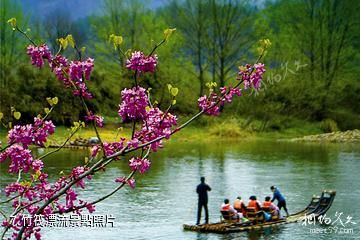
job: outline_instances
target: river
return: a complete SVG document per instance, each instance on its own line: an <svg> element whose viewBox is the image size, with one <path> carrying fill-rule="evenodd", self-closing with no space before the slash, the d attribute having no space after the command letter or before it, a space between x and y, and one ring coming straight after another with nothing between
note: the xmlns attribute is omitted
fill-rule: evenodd
<svg viewBox="0 0 360 240"><path fill-rule="evenodd" d="M98 204L96 214L111 214L115 217L114 227L94 228L43 228L44 239L126 239L187 239L210 240L247 239L360 239L360 190L359 186L360 152L360 144L340 144L296 143L272 141L238 141L236 142L216 142L196 143L182 142L167 144L163 150L151 155L152 165L150 171L144 175L137 175L136 189L125 188L110 198ZM200 176L206 176L206 181L212 188L209 198L210 223L219 221L219 207L225 197L234 200L238 195L246 200L252 195L257 195L260 200L271 193L269 186L274 185L278 186L287 199L288 208L291 213L301 210L309 203L313 194L320 194L323 189L334 189L338 192L335 200L327 215L332 221L338 220L331 227L337 227L338 231L330 233L313 233L330 227L318 224L305 226L300 223L282 225L271 229L223 235L182 231L182 223L194 224L196 220L197 202L196 186L199 182ZM106 194L116 186L113 179L127 174L129 170L125 161L118 161L110 166L105 173L95 176L93 181L87 185L86 191L82 193L82 197L89 200L98 198L102 194ZM49 157L44 163L53 178L62 170L66 172L70 167L81 163L88 152L79 150L67 150ZM12 178L6 172L6 168L3 164L0 169L1 188ZM352 223L345 224L349 216ZM339 220L343 222L344 228Z"/></svg>

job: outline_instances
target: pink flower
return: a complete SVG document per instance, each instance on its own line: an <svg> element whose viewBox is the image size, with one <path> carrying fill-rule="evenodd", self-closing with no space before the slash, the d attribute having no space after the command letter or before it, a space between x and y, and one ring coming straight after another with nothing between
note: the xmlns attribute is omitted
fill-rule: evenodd
<svg viewBox="0 0 360 240"><path fill-rule="evenodd" d="M77 196L76 192L72 189L71 188L66 191L66 207L68 208L72 208L74 205L75 200L77 200Z"/></svg>
<svg viewBox="0 0 360 240"><path fill-rule="evenodd" d="M96 145L92 147L91 147L90 151L91 153L91 157L95 157L100 149L101 149L100 145Z"/></svg>
<svg viewBox="0 0 360 240"><path fill-rule="evenodd" d="M96 212L95 211L95 205L91 204L87 204L86 207L89 212L90 213Z"/></svg>
<svg viewBox="0 0 360 240"><path fill-rule="evenodd" d="M263 75L265 71L264 64L260 63L254 65L255 71L251 74L250 79L250 81L255 89L259 89L261 87L261 83L263 76Z"/></svg>
<svg viewBox="0 0 360 240"><path fill-rule="evenodd" d="M165 114L158 108L150 108L146 114L142 127L141 131L135 132L135 139L141 139L141 143L145 143L153 140L159 137L166 136L164 137L169 138L172 132L171 128L177 124L177 117L169 113ZM162 140L150 144L152 151L157 151L158 148L162 147Z"/></svg>
<svg viewBox="0 0 360 240"><path fill-rule="evenodd" d="M36 171L40 171L42 170L44 165L42 161L40 160L34 160L32 163L32 168L36 173Z"/></svg>
<svg viewBox="0 0 360 240"><path fill-rule="evenodd" d="M140 120L144 118L146 114L146 108L148 105L148 97L144 88L140 87L135 87L131 89L124 89L121 93L122 101L120 105L119 104L119 108L118 112L124 122L127 122L133 120Z"/></svg>
<svg viewBox="0 0 360 240"><path fill-rule="evenodd" d="M49 65L51 69L55 74L58 79L58 80L62 81L65 87L70 87L71 85L71 83L66 75L68 72L68 68L69 64L67 59L64 57L60 55L57 55L49 64Z"/></svg>
<svg viewBox="0 0 360 240"><path fill-rule="evenodd" d="M138 171L142 174L143 174L149 170L151 164L149 160L148 159L144 159L137 157L138 158L133 158L129 160L129 165L133 172L134 171Z"/></svg>
<svg viewBox="0 0 360 240"><path fill-rule="evenodd" d="M44 64L44 59L47 59L50 63L52 60L52 56L48 46L44 44L38 47L31 45L30 44L27 48L27 53L31 58L32 64L37 66L38 68L42 68L42 67Z"/></svg>
<svg viewBox="0 0 360 240"><path fill-rule="evenodd" d="M119 177L115 179L115 182L120 183L126 183L126 178L124 177Z"/></svg>
<svg viewBox="0 0 360 240"><path fill-rule="evenodd" d="M133 190L135 187L136 182L134 178L132 178L128 180L127 183Z"/></svg>
<svg viewBox="0 0 360 240"><path fill-rule="evenodd" d="M135 188L135 179L133 178L127 180L125 177L119 177L115 179L115 182L125 184L125 183L129 185L131 188Z"/></svg>
<svg viewBox="0 0 360 240"><path fill-rule="evenodd" d="M10 130L8 134L9 144L17 143L21 143L26 149L28 145L29 145L33 143L37 145L42 146L47 141L47 137L55 132L55 127L52 121L42 121L42 119L38 118L34 118L34 127L32 124L22 125L24 126L17 125L13 127L14 128Z"/></svg>
<svg viewBox="0 0 360 240"><path fill-rule="evenodd" d="M205 111L205 113L212 116L216 116L219 115L220 109L217 103L216 105L217 100L218 102L218 98L217 94L213 93L209 96L211 97L207 97L206 95L203 96L198 99L198 104L201 110L204 111Z"/></svg>
<svg viewBox="0 0 360 240"><path fill-rule="evenodd" d="M23 126L17 125L16 125L9 131L8 136L8 140L9 144L17 143L21 143L24 147L26 147L32 143L33 141L34 134L33 133L34 130L32 125L30 124L28 124Z"/></svg>
<svg viewBox="0 0 360 240"><path fill-rule="evenodd" d="M78 179L80 175L82 175L86 170L87 172L88 168L82 166L78 166L74 168L73 169L71 175L70 174L72 180ZM78 186L82 188L83 190L85 187L84 177L76 182L76 186ZM90 180L92 178L91 175L88 175L87 178L88 179Z"/></svg>
<svg viewBox="0 0 360 240"><path fill-rule="evenodd" d="M69 65L69 71L70 79L75 82L85 80L89 80L90 79L90 75L93 69L94 65L94 59L90 58L86 59L88 60L82 62L80 61L71 61ZM84 76L86 78L84 79L83 78Z"/></svg>
<svg viewBox="0 0 360 240"><path fill-rule="evenodd" d="M20 184L15 182L16 183L11 183L5 187L5 195L8 197L11 193L15 193L16 192L20 193L24 192L25 187Z"/></svg>
<svg viewBox="0 0 360 240"><path fill-rule="evenodd" d="M258 90L261 86L261 82L265 71L264 64L260 63L258 63L253 66L247 63L244 67L240 67L240 70L238 74L238 79L244 81L244 88L247 89L252 87Z"/></svg>
<svg viewBox="0 0 360 240"><path fill-rule="evenodd" d="M154 72L157 65L157 55L149 56L144 56L144 54L143 53L139 51L135 51L134 53L133 51L131 58L126 61L126 67L131 70L137 71L138 73L153 72Z"/></svg>
<svg viewBox="0 0 360 240"><path fill-rule="evenodd" d="M85 98L85 99L89 99L93 98L92 94L89 92L87 87L85 83L81 82L77 82L76 84L78 88L75 90L73 90L73 95L76 96L81 96Z"/></svg>
<svg viewBox="0 0 360 240"><path fill-rule="evenodd" d="M143 174L149 170L151 165L151 162L147 159L143 159L141 162L141 164L139 168L138 167L138 171L142 174Z"/></svg>
<svg viewBox="0 0 360 240"><path fill-rule="evenodd" d="M139 146L140 142L137 138L135 138L133 139L128 141L127 144L129 145L127 145L129 149L137 148Z"/></svg>
<svg viewBox="0 0 360 240"><path fill-rule="evenodd" d="M222 100L228 103L231 103L232 101L233 96L241 96L241 89L237 88L227 87L225 86L220 88L221 95L223 96Z"/></svg>
<svg viewBox="0 0 360 240"><path fill-rule="evenodd" d="M103 145L106 157L107 156L109 156L115 153L116 152L121 150L124 146L124 140L126 139L122 139L118 142L108 143L104 142L106 143L103 143Z"/></svg>
<svg viewBox="0 0 360 240"><path fill-rule="evenodd" d="M95 122L97 126L102 127L104 126L104 122L103 124L104 119L103 117L99 115L94 115L90 110L89 115L85 116L85 120L88 121L93 121Z"/></svg>
<svg viewBox="0 0 360 240"><path fill-rule="evenodd" d="M16 144L15 144L6 149L6 151L1 154L1 160L6 160L4 159L8 158L10 159L9 172L12 173L18 173L21 169L24 173L28 172L31 167L32 169L33 158L29 149L27 149L20 145Z"/></svg>

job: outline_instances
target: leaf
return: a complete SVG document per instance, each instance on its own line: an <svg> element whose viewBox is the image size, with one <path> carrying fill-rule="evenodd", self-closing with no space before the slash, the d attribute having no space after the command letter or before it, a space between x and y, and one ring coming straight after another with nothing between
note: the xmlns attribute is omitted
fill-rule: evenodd
<svg viewBox="0 0 360 240"><path fill-rule="evenodd" d="M8 122L8 125L11 130L12 127L12 122Z"/></svg>
<svg viewBox="0 0 360 240"><path fill-rule="evenodd" d="M47 115L50 111L50 109L48 108L44 108L44 111Z"/></svg>
<svg viewBox="0 0 360 240"><path fill-rule="evenodd" d="M42 171L38 170L35 172L36 173L32 175L34 180L34 181L38 180L39 176L40 178L41 172Z"/></svg>
<svg viewBox="0 0 360 240"><path fill-rule="evenodd" d="M75 42L73 37L70 33L68 36L67 34L66 40L68 43L73 48L75 48Z"/></svg>
<svg viewBox="0 0 360 240"><path fill-rule="evenodd" d="M60 175L64 175L64 171L60 171L59 174Z"/></svg>
<svg viewBox="0 0 360 240"><path fill-rule="evenodd" d="M30 187L31 186L31 182L29 181L24 181L19 183L21 184L19 185L26 187Z"/></svg>
<svg viewBox="0 0 360 240"><path fill-rule="evenodd" d="M165 29L164 32L164 37L166 41L168 40L174 31L176 31L176 28L171 28L173 29Z"/></svg>
<svg viewBox="0 0 360 240"><path fill-rule="evenodd" d="M89 158L87 157L85 157L84 161L86 165L89 161Z"/></svg>
<svg viewBox="0 0 360 240"><path fill-rule="evenodd" d="M176 100L175 98L172 102L172 105L175 105L176 104Z"/></svg>
<svg viewBox="0 0 360 240"><path fill-rule="evenodd" d="M21 113L17 111L16 113L15 111L13 115L16 120L19 120L21 116Z"/></svg>
<svg viewBox="0 0 360 240"><path fill-rule="evenodd" d="M54 97L53 99L52 97L52 102L55 106L58 102L58 97Z"/></svg>
<svg viewBox="0 0 360 240"><path fill-rule="evenodd" d="M57 39L57 40L62 48L63 49L65 50L67 48L68 44L68 43L67 39L61 38Z"/></svg>
<svg viewBox="0 0 360 240"><path fill-rule="evenodd" d="M86 47L83 47L79 50L83 53L86 51Z"/></svg>
<svg viewBox="0 0 360 240"><path fill-rule="evenodd" d="M177 96L179 90L177 89L179 88L171 88L171 93L174 97Z"/></svg>
<svg viewBox="0 0 360 240"><path fill-rule="evenodd" d="M13 112L17 110L13 107L11 107L11 112Z"/></svg>
<svg viewBox="0 0 360 240"><path fill-rule="evenodd" d="M2 120L4 116L4 115L1 111L0 113L0 120Z"/></svg>
<svg viewBox="0 0 360 240"><path fill-rule="evenodd" d="M52 98L48 97L46 99L50 106L53 106L53 102Z"/></svg>
<svg viewBox="0 0 360 240"><path fill-rule="evenodd" d="M119 46L123 43L123 38L122 36L118 36L114 34L111 34L109 37L109 41L113 43L114 49L117 50Z"/></svg>
<svg viewBox="0 0 360 240"><path fill-rule="evenodd" d="M171 91L172 87L172 85L171 84L167 84L167 85L169 92Z"/></svg>
<svg viewBox="0 0 360 240"><path fill-rule="evenodd" d="M17 21L16 18L12 17L14 18L11 18L6 22L10 24L14 31L17 25Z"/></svg>

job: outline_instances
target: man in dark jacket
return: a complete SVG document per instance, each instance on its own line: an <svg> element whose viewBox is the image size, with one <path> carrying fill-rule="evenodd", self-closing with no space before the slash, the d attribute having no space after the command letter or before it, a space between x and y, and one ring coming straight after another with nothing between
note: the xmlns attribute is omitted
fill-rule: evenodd
<svg viewBox="0 0 360 240"><path fill-rule="evenodd" d="M209 220L208 209L207 205L208 201L208 198L207 191L211 191L211 188L205 182L205 177L202 177L200 178L201 182L197 187L196 191L198 194L198 209L197 220L196 225L200 224L200 222L202 207L204 207L205 211L205 223L208 224Z"/></svg>
<svg viewBox="0 0 360 240"><path fill-rule="evenodd" d="M271 201L271 202L275 202L273 201L276 200L278 201L278 205L279 211L280 213L281 208L285 208L284 209L288 217L289 215L288 210L287 210L285 197L281 194L278 188L274 186L271 186L270 188L273 193L273 197Z"/></svg>

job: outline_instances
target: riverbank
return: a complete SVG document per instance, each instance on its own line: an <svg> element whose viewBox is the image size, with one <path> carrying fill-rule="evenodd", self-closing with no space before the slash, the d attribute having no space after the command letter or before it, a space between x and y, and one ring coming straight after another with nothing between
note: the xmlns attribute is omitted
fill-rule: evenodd
<svg viewBox="0 0 360 240"><path fill-rule="evenodd" d="M360 130L356 129L354 130L350 130L342 132L340 131L328 133L314 135L310 135L298 138L294 138L290 139L290 141L295 142L360 142Z"/></svg>
<svg viewBox="0 0 360 240"><path fill-rule="evenodd" d="M241 141L264 140L281 140L299 142L360 142L360 130L354 130L342 132L323 133L317 124L305 122L301 127L286 128L281 130L265 131L259 131L251 127L242 128L241 124L233 119L226 119L222 121L210 119L212 120L203 121L190 126L175 134L171 137L171 141L182 142L202 142L225 141ZM99 133L103 141L110 142L115 141L121 137L129 139L131 135L131 125L125 125L119 128L119 124L108 124L103 128L99 128ZM49 137L49 145L61 145L67 138L70 134L69 128L60 125L56 130L55 134ZM76 139L87 139L97 136L91 127L87 127L79 130L71 139L72 142ZM4 144L6 141L6 130L0 129L0 139Z"/></svg>

